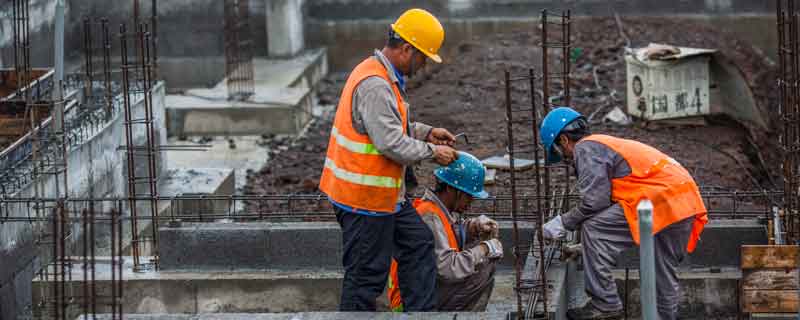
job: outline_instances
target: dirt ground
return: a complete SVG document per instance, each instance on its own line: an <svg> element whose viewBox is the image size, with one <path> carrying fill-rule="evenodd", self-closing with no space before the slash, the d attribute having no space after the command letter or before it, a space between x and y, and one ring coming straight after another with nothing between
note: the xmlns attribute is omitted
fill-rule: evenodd
<svg viewBox="0 0 800 320"><path fill-rule="evenodd" d="M686 167L704 189L724 191L773 189L779 187L780 154L777 148L777 136L765 131L747 127L726 118L706 118L707 125L671 125L637 122L628 127L597 122L616 105L624 110L626 81L623 54L626 43L615 18L579 18L573 25L572 42L581 52L572 65L571 89L572 105L587 116L594 114L592 131L638 140L651 145L672 156ZM458 144L459 148L472 153L481 158L505 154L506 136L503 72L508 69L513 75L525 75L530 67L540 70L539 31L528 30L494 35L484 38L476 38L460 44L445 44L456 48L443 65L429 65L425 72L409 81L409 93L413 120L447 128L454 133L466 132L471 144ZM641 47L653 42L685 46L718 49L738 65L745 75L762 110L777 110L773 85L778 67L751 45L731 37L709 25L688 20L648 18L644 19L622 18L622 29L629 38L632 47ZM285 150L275 154L262 170L249 174L245 193L265 194L315 193L325 154L333 113L327 112L313 123L306 135ZM319 93L320 103L336 105L346 74L332 74L326 78ZM514 85L512 99L515 105L530 105L530 97L525 84ZM421 185L431 185L432 161L417 166L416 171ZM508 193L502 183L489 189L496 194Z"/></svg>

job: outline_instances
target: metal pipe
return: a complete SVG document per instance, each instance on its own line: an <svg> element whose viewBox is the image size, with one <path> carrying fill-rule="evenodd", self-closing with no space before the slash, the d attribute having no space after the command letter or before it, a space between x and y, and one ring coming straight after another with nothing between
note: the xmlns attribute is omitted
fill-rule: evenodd
<svg viewBox="0 0 800 320"><path fill-rule="evenodd" d="M656 299L655 258L654 255L654 239L652 231L653 221L652 215L653 211L653 206L651 202L645 199L640 202L637 207L639 222L640 250L640 286L642 313L642 319L647 320L657 320Z"/></svg>

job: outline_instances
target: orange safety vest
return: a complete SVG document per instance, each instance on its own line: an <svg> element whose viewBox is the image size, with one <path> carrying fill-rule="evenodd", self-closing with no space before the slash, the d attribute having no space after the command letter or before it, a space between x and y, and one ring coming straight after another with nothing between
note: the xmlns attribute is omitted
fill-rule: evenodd
<svg viewBox="0 0 800 320"><path fill-rule="evenodd" d="M694 180L685 168L672 158L652 147L639 142L605 135L590 135L580 141L594 141L607 146L622 156L627 162L631 169L631 174L624 177L612 179L612 200L622 206L634 241L639 245L639 227L637 207L641 199L649 199L653 205L653 235L672 224L693 216L695 217L691 234L687 247L687 252L693 252L704 226L708 222L707 211L700 195L699 190Z"/></svg>
<svg viewBox="0 0 800 320"><path fill-rule="evenodd" d="M390 83L394 92L403 125L403 133L407 134L408 117L400 90L391 80L384 65L377 58L371 57L361 62L350 74L341 95L329 141L328 149L320 182L319 189L334 201L354 208L372 211L394 213L403 179L403 170L401 165L382 155L373 144L368 135L359 133L354 129L352 121L352 98L357 85L367 77L378 76Z"/></svg>
<svg viewBox="0 0 800 320"><path fill-rule="evenodd" d="M456 251L460 251L456 237L448 218L444 212L435 202L430 200L416 199L413 204L419 215L432 214L436 214L440 220L445 229L449 244L452 249ZM403 307L398 282L398 263L393 259L391 264L388 285L388 289L387 293L389 302L390 309L395 312L403 312Z"/></svg>

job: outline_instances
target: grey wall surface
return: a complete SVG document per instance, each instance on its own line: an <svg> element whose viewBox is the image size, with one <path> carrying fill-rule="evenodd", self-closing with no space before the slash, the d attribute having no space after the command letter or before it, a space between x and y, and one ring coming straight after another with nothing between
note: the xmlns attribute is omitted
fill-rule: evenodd
<svg viewBox="0 0 800 320"><path fill-rule="evenodd" d="M653 16L694 16L700 19L711 19L722 28L740 35L770 53L774 53L774 1L752 0L578 0L568 1L546 0L306 0L304 6L306 48L329 46L329 58L333 70L347 70L359 61L352 56L360 58L383 43L388 24L406 9L416 7L428 9L444 21L447 32L446 44L454 44L475 34L480 34L531 28L542 9L559 10L571 9L573 16L609 16L616 12L622 15ZM158 4L158 53L163 59L192 57L200 59L186 60L185 69L217 70L205 64L218 64L217 60L209 57L221 57L224 53L223 20L223 0L160 0ZM66 41L67 60L73 67L79 65L82 52L82 21L85 16L104 17L109 18L112 34L118 33L120 22L133 20L132 1L118 0L67 0ZM31 0L32 60L34 66L52 66L52 45L54 1L44 0ZM266 0L250 0L250 24L257 57L267 55ZM0 19L0 64L13 65L11 19ZM141 0L141 17L150 17L150 1ZM0 2L0 16L10 16L10 1ZM190 74L221 78L221 74L204 72ZM766 21L749 21L748 16L766 17ZM217 83L211 79L200 81L191 76L196 83ZM171 81L181 81L179 77L172 77Z"/></svg>
<svg viewBox="0 0 800 320"><path fill-rule="evenodd" d="M117 112L114 118L86 141L68 151L68 175L69 193L71 197L112 197L126 194L127 189L125 153L117 150L120 145L124 145L124 116L122 112ZM48 223L9 222L0 224L0 319L16 319L30 313L31 297L31 282L34 272L39 269L39 260L47 260L37 250L50 248L36 245L37 237L51 227ZM164 87L163 82L153 88L153 102L156 133L159 144L166 144L166 132L164 124ZM32 210L30 204L22 204L3 207L3 215L14 217L28 217ZM55 197L56 179L51 176L43 178L44 197ZM141 118L144 113L144 105L140 97L133 100L132 109L135 118ZM145 137L144 127L140 126L134 130L134 140L141 144ZM18 192L17 197L34 197L33 185L29 185ZM78 224L72 224L72 242L80 240L81 231ZM165 163L165 158L159 156L156 169L161 173ZM138 176L144 174L144 165L141 160L137 165ZM101 230L96 233L100 243L108 231ZM124 234L130 234L129 227L126 223ZM101 243L98 254L103 255Z"/></svg>

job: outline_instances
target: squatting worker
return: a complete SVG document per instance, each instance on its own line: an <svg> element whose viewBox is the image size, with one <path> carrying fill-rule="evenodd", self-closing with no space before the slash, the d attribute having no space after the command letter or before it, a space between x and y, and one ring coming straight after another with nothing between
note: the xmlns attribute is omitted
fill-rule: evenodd
<svg viewBox="0 0 800 320"><path fill-rule="evenodd" d="M485 311L494 286L495 265L503 255L502 245L498 238L498 224L484 215L466 219L461 215L468 210L473 198L487 198L488 194L484 189L485 168L481 162L471 154L460 152L458 159L449 165L437 168L434 173L437 184L435 190L426 190L424 196L414 202L414 207L434 234L437 265L437 311L468 311L481 312ZM391 310L398 312L405 311L400 291L406 284L397 278L397 264L393 262L388 287L388 297Z"/></svg>
<svg viewBox="0 0 800 320"><path fill-rule="evenodd" d="M679 284L675 271L687 252L693 251L705 224L708 220L705 207L694 179L677 161L652 147L639 142L605 135L592 134L584 117L571 108L561 107L553 110L543 119L540 134L548 163L556 163L565 158L574 165L581 199L578 206L548 222L542 231L546 237L555 238L562 236L565 230L581 230L586 290L592 300L584 306L567 312L570 319L621 319L623 306L610 270L622 251L639 243L637 205L643 199L649 199L653 205L653 227L655 252L657 300L659 317L663 320L676 319Z"/></svg>
<svg viewBox="0 0 800 320"><path fill-rule="evenodd" d="M442 58L437 54L444 38L444 30L439 21L429 12L418 9L411 9L402 14L391 27L388 40L384 48L362 62L351 72L343 90L336 113L320 183L320 190L326 194L333 205L343 233L343 259L344 275L340 311L375 311L375 299L382 293L385 287L392 257L396 258L399 264L399 279L407 284L401 292L408 311L429 311L435 307L436 265L432 232L423 222L405 195L407 167L422 160L433 159L440 164L447 165L459 156L451 146L455 141L454 136L445 129L410 122L404 76L411 76L425 65L427 57L440 64Z"/></svg>

